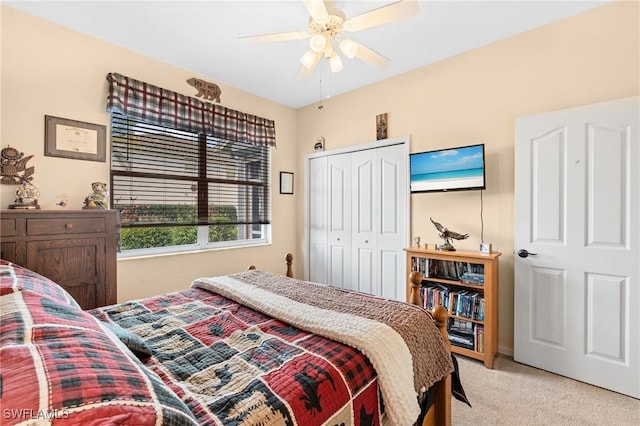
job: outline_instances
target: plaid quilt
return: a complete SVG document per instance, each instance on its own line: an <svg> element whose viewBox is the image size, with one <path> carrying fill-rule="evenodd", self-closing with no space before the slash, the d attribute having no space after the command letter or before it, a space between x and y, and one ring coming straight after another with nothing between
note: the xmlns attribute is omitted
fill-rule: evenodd
<svg viewBox="0 0 640 426"><path fill-rule="evenodd" d="M366 294L350 291L316 283L289 278L264 271L250 270L232 275L197 279L192 284L192 288L200 288L217 293L293 326L324 337L356 348L365 355L374 367L385 408L386 416L393 425L409 425L414 423L421 413L420 398L425 390L452 371L451 359L445 341L428 312L419 307Z"/></svg>
<svg viewBox="0 0 640 426"><path fill-rule="evenodd" d="M351 346L296 327L246 306L209 289L194 287L182 291L106 307L86 312L57 284L28 270L0 260L0 400L2 424L29 424L192 425L336 425L378 425L382 423L383 404L380 387L381 380L366 355Z"/></svg>
<svg viewBox="0 0 640 426"><path fill-rule="evenodd" d="M204 289L191 288L183 291L98 309L91 312L103 321L114 323L142 338L153 354L144 361L187 406L200 424L249 425L376 425L381 423L381 409L376 374L368 359L354 348L301 330Z"/></svg>
<svg viewBox="0 0 640 426"><path fill-rule="evenodd" d="M136 425L196 425L196 421L184 403L152 372L142 365L113 333L103 326L99 320L79 308L58 285L32 272L4 261L0 261L0 404L3 425L25 424L82 425L89 424Z"/></svg>

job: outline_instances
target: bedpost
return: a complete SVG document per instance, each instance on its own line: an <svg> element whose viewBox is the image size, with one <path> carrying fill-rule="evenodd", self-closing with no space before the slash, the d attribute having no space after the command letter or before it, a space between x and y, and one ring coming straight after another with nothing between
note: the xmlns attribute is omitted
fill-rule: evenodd
<svg viewBox="0 0 640 426"><path fill-rule="evenodd" d="M451 376L450 374L433 385L434 397L433 405L423 422L423 426L434 425L441 426L446 426L451 425ZM443 337L447 345L448 350L450 351L450 343L447 330L448 312L443 306L436 306L431 312L435 323ZM420 291L422 280L422 274L417 271L412 271L409 275L410 290L409 301L412 304L422 306Z"/></svg>
<svg viewBox="0 0 640 426"><path fill-rule="evenodd" d="M290 253L288 253L285 258L287 266L286 275L288 277L293 278L292 265L293 255ZM246 269L250 270L254 270L257 268L253 265L251 265Z"/></svg>
<svg viewBox="0 0 640 426"><path fill-rule="evenodd" d="M422 279L421 273L417 271L412 271L409 275L410 286L410 290L409 303L420 306L422 306L420 291Z"/></svg>
<svg viewBox="0 0 640 426"><path fill-rule="evenodd" d="M287 266L286 276L292 278L293 278L292 265L293 255L290 253L288 253L285 258Z"/></svg>
<svg viewBox="0 0 640 426"><path fill-rule="evenodd" d="M435 391L434 398L434 425L451 425L451 374L448 374L446 377L433 385ZM447 330L448 314L447 310L441 306L437 306L432 310L432 314L435 320L436 325L443 336L450 352L450 343Z"/></svg>

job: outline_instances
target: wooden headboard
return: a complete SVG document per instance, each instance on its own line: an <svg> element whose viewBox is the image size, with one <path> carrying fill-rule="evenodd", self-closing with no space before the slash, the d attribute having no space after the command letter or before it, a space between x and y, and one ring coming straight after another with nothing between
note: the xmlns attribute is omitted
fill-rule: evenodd
<svg viewBox="0 0 640 426"><path fill-rule="evenodd" d="M286 272L286 276L292 278L293 278L292 266L293 256L290 252L285 257L287 267ZM248 268L249 270L256 269L255 265L250 265Z"/></svg>

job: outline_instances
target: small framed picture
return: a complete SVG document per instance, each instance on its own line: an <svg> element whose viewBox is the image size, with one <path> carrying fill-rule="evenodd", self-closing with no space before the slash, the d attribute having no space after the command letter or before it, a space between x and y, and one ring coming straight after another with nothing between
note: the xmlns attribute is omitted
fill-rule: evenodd
<svg viewBox="0 0 640 426"><path fill-rule="evenodd" d="M280 194L293 194L294 173L290 172L280 172Z"/></svg>
<svg viewBox="0 0 640 426"><path fill-rule="evenodd" d="M45 156L50 156L93 161L106 162L106 126L68 119L45 115Z"/></svg>

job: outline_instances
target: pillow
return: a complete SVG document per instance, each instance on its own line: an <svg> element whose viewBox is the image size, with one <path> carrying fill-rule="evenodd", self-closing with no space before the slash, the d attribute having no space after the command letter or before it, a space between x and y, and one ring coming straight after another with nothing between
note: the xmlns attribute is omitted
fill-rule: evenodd
<svg viewBox="0 0 640 426"><path fill-rule="evenodd" d="M70 294L59 285L50 279L19 265L0 259L0 295L2 295L18 291L29 290L45 295L66 304L79 308L80 306Z"/></svg>
<svg viewBox="0 0 640 426"><path fill-rule="evenodd" d="M35 420L36 416L54 417L54 424L70 424L153 425L159 423L174 425L197 425L196 421L187 407L158 376L133 357L121 341L101 326L100 321L81 309L34 291L25 289L0 296L0 346L3 361L0 366L2 407L4 411L15 418L3 418L9 424Z"/></svg>
<svg viewBox="0 0 640 426"><path fill-rule="evenodd" d="M130 350L140 359L143 360L153 355L152 350L141 337L128 330L121 327L119 325L103 321L100 321L102 325L115 334L116 337Z"/></svg>

